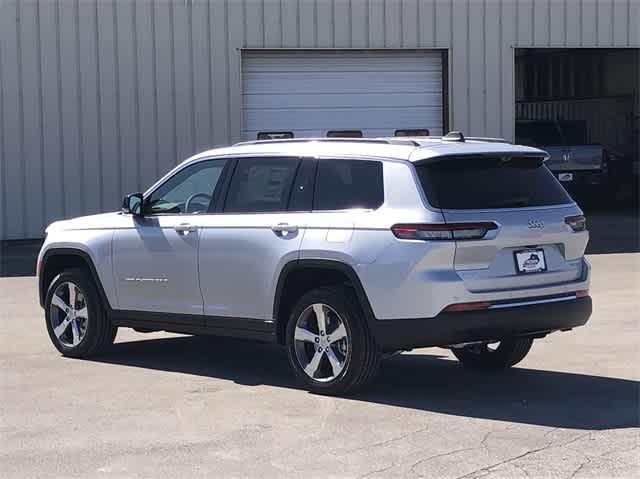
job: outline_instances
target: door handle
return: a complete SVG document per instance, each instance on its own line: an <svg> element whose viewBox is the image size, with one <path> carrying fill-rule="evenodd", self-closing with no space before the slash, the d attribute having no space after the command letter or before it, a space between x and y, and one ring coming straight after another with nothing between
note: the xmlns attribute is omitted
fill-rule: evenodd
<svg viewBox="0 0 640 479"><path fill-rule="evenodd" d="M174 226L174 230L179 233L186 234L190 232L194 232L198 229L197 228L196 226L188 223L181 223L181 224Z"/></svg>
<svg viewBox="0 0 640 479"><path fill-rule="evenodd" d="M299 227L295 225L290 225L287 223L279 223L271 226L271 230L280 236L285 236L289 234L290 233L294 233L298 231Z"/></svg>

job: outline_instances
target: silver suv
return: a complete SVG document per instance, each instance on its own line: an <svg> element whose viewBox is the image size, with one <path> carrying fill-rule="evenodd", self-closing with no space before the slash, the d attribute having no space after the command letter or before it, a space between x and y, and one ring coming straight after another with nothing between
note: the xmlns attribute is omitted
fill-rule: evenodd
<svg viewBox="0 0 640 479"><path fill-rule="evenodd" d="M543 163L548 156L543 150L484 139L464 138L459 132L442 138L277 140L252 142L204 152L184 161L143 193L128 194L121 211L52 223L38 259L40 298L52 343L65 356L85 357L99 353L113 342L118 326L145 332L161 330L191 334L212 334L276 342L286 346L293 372L310 390L331 394L350 392L373 379L382 356L398 351L435 346L450 348L464 366L477 369L503 369L522 361L535 338L586 324L592 308L588 291L590 266L583 256L588 239L583 214Z"/></svg>

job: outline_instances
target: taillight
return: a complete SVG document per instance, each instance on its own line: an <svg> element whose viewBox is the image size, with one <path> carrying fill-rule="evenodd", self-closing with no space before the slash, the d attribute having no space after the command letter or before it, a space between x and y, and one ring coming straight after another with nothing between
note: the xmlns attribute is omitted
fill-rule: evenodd
<svg viewBox="0 0 640 479"><path fill-rule="evenodd" d="M37 261L36 270L36 277L40 277L41 274L42 262L43 261L39 260Z"/></svg>
<svg viewBox="0 0 640 479"><path fill-rule="evenodd" d="M589 294L589 290L579 290L574 294L576 294L576 298L581 298L588 297L590 293Z"/></svg>
<svg viewBox="0 0 640 479"><path fill-rule="evenodd" d="M489 230L497 230L498 226L495 222L481 222L479 223L451 223L447 224L443 223L423 224L396 224L391 227L393 234L400 239L417 240L464 240L483 239Z"/></svg>
<svg viewBox="0 0 640 479"><path fill-rule="evenodd" d="M565 223L571 227L574 232L578 232L586 230L586 218L582 215L577 215L575 216L570 216L565 218Z"/></svg>

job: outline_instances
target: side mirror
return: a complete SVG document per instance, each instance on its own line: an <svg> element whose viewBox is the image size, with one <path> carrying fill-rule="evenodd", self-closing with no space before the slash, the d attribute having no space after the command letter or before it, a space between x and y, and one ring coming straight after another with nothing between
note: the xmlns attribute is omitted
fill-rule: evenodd
<svg viewBox="0 0 640 479"><path fill-rule="evenodd" d="M142 193L132 193L125 196L123 202L122 208L122 212L126 214L131 214L135 216L142 216L143 197Z"/></svg>

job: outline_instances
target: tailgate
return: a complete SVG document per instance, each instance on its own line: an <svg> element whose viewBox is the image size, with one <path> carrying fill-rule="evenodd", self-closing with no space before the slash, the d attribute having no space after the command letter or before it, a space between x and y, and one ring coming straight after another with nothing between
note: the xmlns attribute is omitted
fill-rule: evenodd
<svg viewBox="0 0 640 479"><path fill-rule="evenodd" d="M582 213L538 156L509 156L467 155L416 166L426 197L431 205L440 209L446 223L495 223L497 228L488 230L482 239L457 239L454 261L455 269L470 292L502 291L555 285L578 280L582 275L582 259L589 235L585 230L575 231L565 219Z"/></svg>

